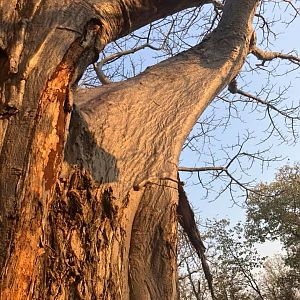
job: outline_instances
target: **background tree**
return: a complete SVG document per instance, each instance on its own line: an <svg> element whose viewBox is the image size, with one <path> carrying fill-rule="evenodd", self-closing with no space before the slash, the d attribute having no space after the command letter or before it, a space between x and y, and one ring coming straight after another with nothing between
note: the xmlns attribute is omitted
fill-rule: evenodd
<svg viewBox="0 0 300 300"><path fill-rule="evenodd" d="M291 268L291 276L294 276L296 281L300 282L300 217L300 169L299 165L292 166L285 166L278 171L275 181L268 184L260 184L256 193L252 193L247 204L247 231L248 237L254 241L263 242L267 240L272 240L279 239L283 244L286 254L286 259L285 263Z"/></svg>
<svg viewBox="0 0 300 300"><path fill-rule="evenodd" d="M215 253L212 254L216 263L216 285L220 287L219 295L216 299L252 299L250 298L264 299L262 293L255 277L255 270L262 266L263 258L260 258L253 244L246 240L244 236L244 230L240 223L237 224L230 229L228 220L221 220L208 225L207 237L215 244Z"/></svg>
<svg viewBox="0 0 300 300"><path fill-rule="evenodd" d="M229 220L213 220L215 221L206 220L205 226L200 226L203 230L202 235L204 243L207 249L206 254L213 277L213 286L216 299L242 299L255 300L259 299L272 300L287 299L298 300L300 296L300 289L299 282L294 275L299 274L298 270L293 269L286 263L285 254L279 254L273 257L266 258L258 254L255 244L245 236L245 227L241 224L231 227ZM178 247L179 285L180 297L183 299L199 299L208 300L212 299L201 267L201 263L194 249L190 244L184 232L180 230Z"/></svg>
<svg viewBox="0 0 300 300"><path fill-rule="evenodd" d="M300 299L300 287L299 283L292 274L290 267L285 264L284 257L278 255L271 259L267 260L264 266L264 271L260 280L266 299L273 300L277 300L281 299L286 300L296 300Z"/></svg>
<svg viewBox="0 0 300 300"><path fill-rule="evenodd" d="M261 183L255 191L251 193L247 203L247 219L245 225L238 223L233 227L229 227L229 220L207 221L203 235L204 243L207 248L207 255L214 281L213 285L217 299L264 299L268 300L287 299L299 299L300 295L299 274L299 221L299 193L300 181L299 164L292 167L286 165L278 171L275 181L268 184ZM200 263L195 255L195 251L189 246L185 235L181 232L180 237L179 250L180 292L188 299L210 299L205 281L201 272ZM258 255L254 242L263 242L267 240L280 240L283 244L285 252L270 259L263 263L265 258Z"/></svg>
<svg viewBox="0 0 300 300"><path fill-rule="evenodd" d="M299 60L296 56L273 52L265 52L257 47L252 24L256 13L259 20L268 2L246 1L228 0L225 4L214 1L193 0L189 1L103 1L46 1L0 1L0 87L1 91L0 116L0 234L2 238L0 243L1 297L7 299L176 299L176 259L178 183L178 159L184 142L194 123L215 97L228 85L233 93L245 96L234 81L250 52L263 62L280 58L299 65ZM154 21L192 7L200 7L206 4L212 6L213 18L203 19L208 22L198 37L206 37L183 53L179 47L167 48L171 58L150 68L132 79L94 89L76 91L78 81L89 64L96 62L98 55L108 43L115 41ZM279 112L272 103L247 94L248 98L272 111ZM231 185L240 183L229 174L230 163L216 170L218 176L229 175ZM293 3L282 1L294 14L299 13ZM293 124L295 117L288 115L293 109L287 109L283 115Z"/></svg>
<svg viewBox="0 0 300 300"><path fill-rule="evenodd" d="M203 239L207 248L207 257L213 277L213 286L216 299L265 299L257 272L263 265L264 258L259 256L256 249L250 242L245 239L243 227L239 224L231 228L229 220L218 220L211 221L207 220L205 227L206 229L203 233ZM183 299L211 299L207 285L203 276L201 268L199 270L200 263L193 250L189 245L185 235L181 233L179 245L179 282L180 294Z"/></svg>

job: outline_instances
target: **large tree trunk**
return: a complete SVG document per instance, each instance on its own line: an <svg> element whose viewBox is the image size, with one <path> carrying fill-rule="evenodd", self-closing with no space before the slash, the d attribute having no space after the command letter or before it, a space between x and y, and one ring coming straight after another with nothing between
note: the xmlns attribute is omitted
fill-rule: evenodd
<svg viewBox="0 0 300 300"><path fill-rule="evenodd" d="M1 92L0 115L0 237L1 299L176 299L176 244L177 164L182 145L193 124L210 102L238 73L249 50L252 18L257 1L227 1L222 20L213 34L198 46L149 69L142 74L125 82L76 93L76 105L70 119L73 103L73 85L88 64L96 60L98 52L108 43L158 18L205 1L142 1L118 0L106 1L1 1L0 56L0 88Z"/></svg>

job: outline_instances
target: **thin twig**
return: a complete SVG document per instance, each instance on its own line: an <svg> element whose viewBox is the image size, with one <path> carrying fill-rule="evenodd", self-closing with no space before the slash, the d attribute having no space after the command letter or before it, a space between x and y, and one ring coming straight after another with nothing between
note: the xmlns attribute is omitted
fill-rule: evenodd
<svg viewBox="0 0 300 300"><path fill-rule="evenodd" d="M103 85L108 84L112 82L103 72L102 69L105 64L109 62L117 59L123 56L135 53L136 52L145 48L149 48L153 50L160 50L160 48L157 48L147 43L144 44L139 46L131 49L118 52L108 56L103 59L96 64L93 64L93 66L98 78Z"/></svg>

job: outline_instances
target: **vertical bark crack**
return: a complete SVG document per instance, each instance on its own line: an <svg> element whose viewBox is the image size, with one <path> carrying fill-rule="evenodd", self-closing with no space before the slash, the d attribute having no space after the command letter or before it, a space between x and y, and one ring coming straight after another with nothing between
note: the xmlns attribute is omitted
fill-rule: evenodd
<svg viewBox="0 0 300 300"><path fill-rule="evenodd" d="M0 49L0 84L3 84L9 77L10 69L9 58L6 51L1 48Z"/></svg>

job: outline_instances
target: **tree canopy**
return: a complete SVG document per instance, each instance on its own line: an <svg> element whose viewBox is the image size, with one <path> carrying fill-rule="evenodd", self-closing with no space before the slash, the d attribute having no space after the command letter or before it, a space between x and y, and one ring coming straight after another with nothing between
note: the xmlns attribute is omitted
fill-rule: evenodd
<svg viewBox="0 0 300 300"><path fill-rule="evenodd" d="M247 231L248 237L254 241L265 242L263 241L278 239L282 242L287 253L286 263L295 270L299 280L300 268L300 166L298 164L292 167L286 166L279 170L274 181L268 184L264 183L259 185L255 193L252 193L247 204Z"/></svg>
<svg viewBox="0 0 300 300"><path fill-rule="evenodd" d="M202 239L207 249L206 253L210 266L211 272L213 276L213 288L216 299L221 300L231 299L236 300L298 300L300 295L300 286L297 276L299 270L292 268L286 262L284 253L279 253L271 257L266 252L264 257L257 251L256 244L245 235L246 224L239 223L232 226L228 220L207 220L202 226L198 225L202 230ZM179 277L179 286L181 299L212 300L206 280L200 267L199 259L195 253L194 249L190 246L187 238L184 233L180 231L180 236L178 253Z"/></svg>

